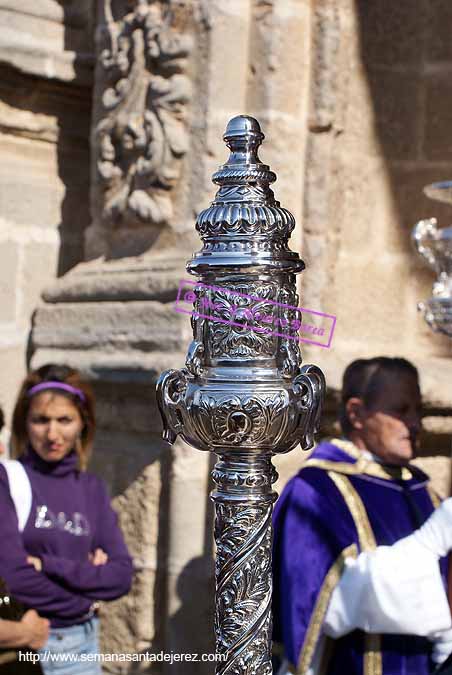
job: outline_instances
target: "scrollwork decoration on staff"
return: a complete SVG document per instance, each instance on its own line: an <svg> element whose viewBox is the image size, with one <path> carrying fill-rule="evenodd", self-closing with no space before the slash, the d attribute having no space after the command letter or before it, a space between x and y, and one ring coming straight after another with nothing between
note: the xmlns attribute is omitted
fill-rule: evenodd
<svg viewBox="0 0 452 675"><path fill-rule="evenodd" d="M271 602L271 531L270 527L272 509L271 504L248 507L217 504L215 534L217 549L216 575L218 580L215 627L218 653L228 655L228 662L216 672L220 675L239 675L255 673L271 673L271 666L267 648L270 624L269 614Z"/></svg>

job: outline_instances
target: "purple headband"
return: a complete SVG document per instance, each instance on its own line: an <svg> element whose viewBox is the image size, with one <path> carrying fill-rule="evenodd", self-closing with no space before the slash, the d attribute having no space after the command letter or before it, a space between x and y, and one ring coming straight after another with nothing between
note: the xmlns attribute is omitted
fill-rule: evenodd
<svg viewBox="0 0 452 675"><path fill-rule="evenodd" d="M42 382L34 386L27 392L27 396L30 397L42 391L50 389L59 389L65 391L74 395L78 397L82 402L86 403L86 397L83 391L68 384L62 382L56 381L45 381L47 382Z"/></svg>

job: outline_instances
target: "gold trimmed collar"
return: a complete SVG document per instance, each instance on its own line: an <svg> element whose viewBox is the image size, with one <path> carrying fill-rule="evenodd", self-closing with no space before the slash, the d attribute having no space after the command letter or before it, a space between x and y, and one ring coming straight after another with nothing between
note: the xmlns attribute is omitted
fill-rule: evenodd
<svg viewBox="0 0 452 675"><path fill-rule="evenodd" d="M349 440L344 439L333 438L329 442L337 447L357 461L353 463L345 462L339 462L314 458L308 459L304 466L316 466L341 473L352 475L363 474L387 480L401 480L406 481L413 478L413 472L409 466L405 466L401 467L384 465L366 457L362 451Z"/></svg>

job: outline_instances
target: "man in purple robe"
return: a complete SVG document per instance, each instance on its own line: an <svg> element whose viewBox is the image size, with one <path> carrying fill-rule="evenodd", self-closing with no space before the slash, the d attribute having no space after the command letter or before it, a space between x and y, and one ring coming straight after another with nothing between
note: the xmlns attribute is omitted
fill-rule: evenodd
<svg viewBox="0 0 452 675"><path fill-rule="evenodd" d="M447 562L445 556L452 545L452 504L449 500L429 518L439 503L426 475L410 463L421 426L421 398L416 367L404 359L379 357L352 362L344 373L340 419L344 438L320 443L298 474L289 481L276 505L274 515L274 632L275 652L280 652L283 665L280 672L306 675L427 675L452 652L452 625L445 591Z"/></svg>

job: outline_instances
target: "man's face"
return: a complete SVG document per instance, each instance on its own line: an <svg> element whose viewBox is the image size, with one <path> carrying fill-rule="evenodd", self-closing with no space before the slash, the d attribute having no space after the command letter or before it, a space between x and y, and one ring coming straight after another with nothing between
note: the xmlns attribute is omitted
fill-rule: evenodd
<svg viewBox="0 0 452 675"><path fill-rule="evenodd" d="M409 374L392 381L381 388L371 406L367 407L361 402L361 408L357 417L354 434L358 435L362 442L361 446L380 458L384 463L400 465L406 464L413 456L416 445L416 440L421 428L421 396L416 379Z"/></svg>

